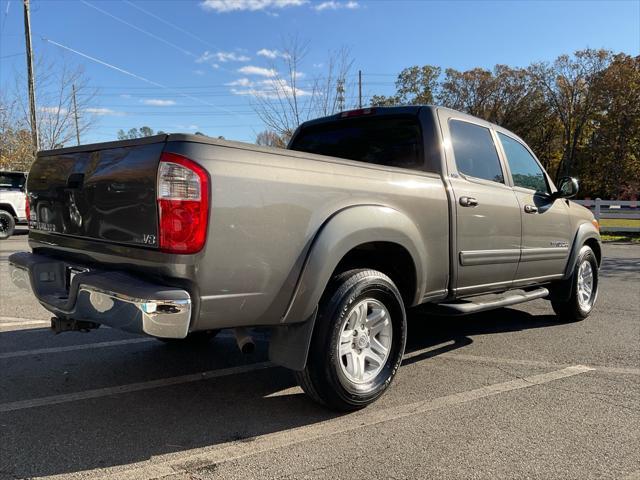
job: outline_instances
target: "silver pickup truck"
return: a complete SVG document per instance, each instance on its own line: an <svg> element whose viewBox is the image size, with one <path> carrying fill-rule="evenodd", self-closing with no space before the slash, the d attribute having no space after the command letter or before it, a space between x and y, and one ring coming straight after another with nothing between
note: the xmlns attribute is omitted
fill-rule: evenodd
<svg viewBox="0 0 640 480"><path fill-rule="evenodd" d="M52 327L57 331L90 329L103 325L175 341L211 336L223 328L232 328L245 340L248 326L270 328L270 360L294 370L303 389L315 400L335 409L353 410L373 402L388 388L402 360L406 336L406 308L422 304L442 315L467 314L547 297L561 322L587 318L597 298L601 245L597 222L588 210L566 199L577 193L577 180L564 177L556 187L526 144L511 131L444 107L420 106L353 110L302 124L284 151L198 136L175 134L40 152L28 176L31 251L11 255L13 282L31 290L43 306L53 314Z"/></svg>

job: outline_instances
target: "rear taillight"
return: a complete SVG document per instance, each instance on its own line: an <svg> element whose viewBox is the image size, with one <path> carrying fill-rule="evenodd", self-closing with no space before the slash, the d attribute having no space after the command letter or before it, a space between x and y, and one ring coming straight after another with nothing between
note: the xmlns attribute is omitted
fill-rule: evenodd
<svg viewBox="0 0 640 480"><path fill-rule="evenodd" d="M31 216L30 215L30 205L28 195L25 195L25 214L27 222L27 226L30 227Z"/></svg>
<svg viewBox="0 0 640 480"><path fill-rule="evenodd" d="M163 153L160 161L157 188L157 198L159 214L159 246L162 251L172 253L189 254L196 253L202 249L206 239L209 205L209 176L201 166L182 156L170 153Z"/></svg>

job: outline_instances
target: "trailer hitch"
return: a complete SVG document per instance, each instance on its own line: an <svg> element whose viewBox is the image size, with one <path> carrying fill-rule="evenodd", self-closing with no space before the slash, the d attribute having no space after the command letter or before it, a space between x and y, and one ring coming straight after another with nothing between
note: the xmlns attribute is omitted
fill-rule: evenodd
<svg viewBox="0 0 640 480"><path fill-rule="evenodd" d="M94 322L78 320L69 319L65 319L57 317L51 317L51 328L56 335L63 332L72 331L89 332L90 330L99 328L100 324Z"/></svg>

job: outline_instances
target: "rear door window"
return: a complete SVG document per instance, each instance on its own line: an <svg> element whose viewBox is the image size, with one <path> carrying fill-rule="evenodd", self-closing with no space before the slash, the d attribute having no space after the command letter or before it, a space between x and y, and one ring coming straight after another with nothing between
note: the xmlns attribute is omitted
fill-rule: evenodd
<svg viewBox="0 0 640 480"><path fill-rule="evenodd" d="M293 150L342 158L376 164L412 169L423 169L423 148L421 131L418 119L414 116L406 117L392 117L384 116L371 118L345 119L321 125L306 127L297 135L289 148Z"/></svg>
<svg viewBox="0 0 640 480"><path fill-rule="evenodd" d="M504 177L497 151L491 133L489 129L466 121L450 120L449 127L456 165L459 172L467 176L499 183L504 183Z"/></svg>
<svg viewBox="0 0 640 480"><path fill-rule="evenodd" d="M527 149L518 141L502 133L497 133L504 149L515 186L536 191L537 192L548 193L548 187L545 176L541 168L535 159Z"/></svg>

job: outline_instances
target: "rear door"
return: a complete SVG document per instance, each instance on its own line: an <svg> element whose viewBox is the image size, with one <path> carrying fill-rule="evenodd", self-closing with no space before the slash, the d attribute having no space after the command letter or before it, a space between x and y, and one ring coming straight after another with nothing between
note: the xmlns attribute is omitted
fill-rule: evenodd
<svg viewBox="0 0 640 480"><path fill-rule="evenodd" d="M569 255L569 247L572 241L568 205L567 200L550 198L551 191L549 179L533 154L523 142L505 131L498 131L497 135L506 159L513 183L513 189L518 200L522 222L522 244L520 261L515 278L516 283L526 283L530 281L553 278L562 275Z"/></svg>
<svg viewBox="0 0 640 480"><path fill-rule="evenodd" d="M444 137L444 144L447 163L447 176L455 201L455 257L452 261L457 272L456 295L460 295L495 290L504 290L511 285L516 272L520 254L521 230L520 208L515 194L510 186L497 150L495 135L489 124L465 115L446 110L439 110L438 114Z"/></svg>

